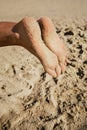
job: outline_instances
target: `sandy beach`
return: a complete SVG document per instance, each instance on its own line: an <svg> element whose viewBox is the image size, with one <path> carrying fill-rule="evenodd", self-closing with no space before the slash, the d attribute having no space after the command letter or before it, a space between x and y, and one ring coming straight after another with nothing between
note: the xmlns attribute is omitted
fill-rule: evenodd
<svg viewBox="0 0 87 130"><path fill-rule="evenodd" d="M53 78L46 73L45 72L39 60L33 55L25 49L23 47L15 46L4 47L0 48L0 130L87 130L87 9L86 4L87 6L87 0L78 0L74 1L70 0L64 1L66 0L43 0L45 1L40 0L34 1L36 0L25 0L27 1L19 0L20 1L14 0L8 0L7 2L3 0L0 5L0 21L18 21L25 16L32 16L37 19L42 16L47 16L51 18L55 26L57 34L63 39L68 49L69 62L66 71L61 76L56 79Z"/></svg>

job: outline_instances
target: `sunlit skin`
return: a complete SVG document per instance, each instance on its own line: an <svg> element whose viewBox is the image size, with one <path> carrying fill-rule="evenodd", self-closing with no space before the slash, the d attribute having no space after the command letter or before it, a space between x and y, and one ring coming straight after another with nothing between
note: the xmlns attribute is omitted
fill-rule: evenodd
<svg viewBox="0 0 87 130"><path fill-rule="evenodd" d="M14 45L22 46L25 48L37 57L41 62L46 72L50 74L51 76L56 77L60 75L62 71L63 72L64 72L66 68L66 61L67 61L66 57L67 53L66 48L64 44L60 39L56 33L55 27L54 26L51 20L47 17L42 17L36 21L33 17L24 17L22 20L17 23L15 22L0 22L0 47Z"/></svg>

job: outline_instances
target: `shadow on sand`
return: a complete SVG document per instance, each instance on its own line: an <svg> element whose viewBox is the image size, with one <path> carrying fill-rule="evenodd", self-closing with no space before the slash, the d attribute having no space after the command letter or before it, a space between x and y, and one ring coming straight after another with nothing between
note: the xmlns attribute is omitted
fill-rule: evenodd
<svg viewBox="0 0 87 130"><path fill-rule="evenodd" d="M87 122L79 129L77 130L87 130Z"/></svg>

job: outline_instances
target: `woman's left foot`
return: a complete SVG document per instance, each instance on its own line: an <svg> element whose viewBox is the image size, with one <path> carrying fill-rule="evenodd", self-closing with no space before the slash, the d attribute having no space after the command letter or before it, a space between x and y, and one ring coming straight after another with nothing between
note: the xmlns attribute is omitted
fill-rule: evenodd
<svg viewBox="0 0 87 130"><path fill-rule="evenodd" d="M66 55L67 57L67 51L65 46L61 39L59 38L57 34L54 26L51 20L47 17L43 17L39 19L38 22L40 26L42 33L42 38L48 48L54 53L55 53L58 58L59 63L62 71L63 73L65 71L67 58Z"/></svg>

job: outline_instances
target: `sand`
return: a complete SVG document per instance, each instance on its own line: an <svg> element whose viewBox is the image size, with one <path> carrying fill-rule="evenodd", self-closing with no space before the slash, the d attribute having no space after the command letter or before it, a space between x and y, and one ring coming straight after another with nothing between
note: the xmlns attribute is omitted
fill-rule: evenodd
<svg viewBox="0 0 87 130"><path fill-rule="evenodd" d="M0 48L0 130L87 130L87 21L85 11L85 0L82 4L84 4L84 9L80 15L77 10L76 15L81 19L77 18L72 12L72 18L66 18L70 15L65 11L67 15L63 16L61 13L60 20L57 16L57 9L54 11L55 15L51 14L52 20L56 28L58 34L64 41L68 49L69 61L65 73L56 79L54 79L45 72L39 60L29 52L23 48L18 46L6 47ZM12 13L9 8L7 14L2 15L0 11L1 16L1 20L5 19L6 20L18 20L23 14L24 16L23 9L21 14L18 11L18 17L16 13L18 6L14 9ZM34 10L32 14L38 18L43 12L42 10L40 14ZM4 13L7 9L6 6L5 1L3 1L1 6L5 8ZM76 7L81 5L81 1L79 1L79 4L74 5L70 8ZM9 5L7 2L7 7L11 7L11 2L13 1L9 0ZM49 17L51 6L47 12L46 12ZM20 8L23 8L24 3L21 3ZM35 3L30 5L34 8ZM8 12L15 15L8 15ZM42 1L38 2L42 6ZM25 5L29 2L26 0ZM17 5L17 0L14 4ZM56 9L58 7L54 4ZM3 12L3 8L1 8L2 13ZM50 3L50 0L46 1ZM33 3L30 0L29 3ZM84 14L84 19L82 14ZM63 8L64 4L62 7Z"/></svg>
<svg viewBox="0 0 87 130"><path fill-rule="evenodd" d="M13 20L11 21L17 20L17 21L24 17L25 15L30 16L38 17L38 18L42 16L48 16L52 18L58 18L58 19L66 17L66 18L70 18L74 19L79 18L79 19L86 18L87 20L87 0L8 0L6 3L6 0L2 0L0 4L0 20Z"/></svg>

